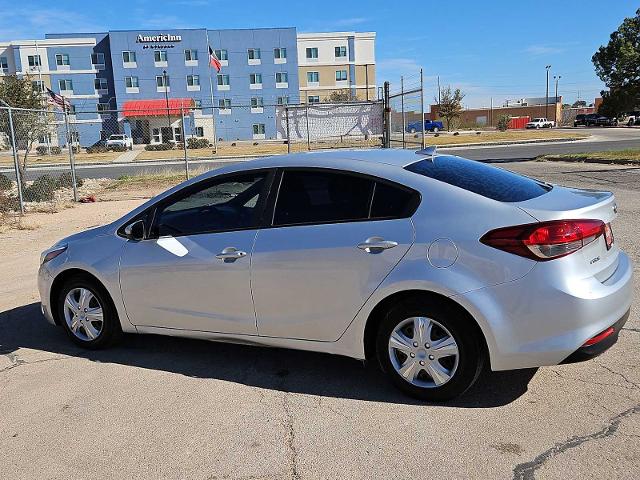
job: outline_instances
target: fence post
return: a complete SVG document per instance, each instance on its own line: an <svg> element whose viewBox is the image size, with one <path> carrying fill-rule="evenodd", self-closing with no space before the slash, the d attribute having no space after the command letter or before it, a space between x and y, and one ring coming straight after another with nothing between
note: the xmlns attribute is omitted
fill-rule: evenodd
<svg viewBox="0 0 640 480"><path fill-rule="evenodd" d="M308 105L308 101L305 105L306 128L307 134L307 144L309 152L311 150L310 145L310 139L309 122Z"/></svg>
<svg viewBox="0 0 640 480"><path fill-rule="evenodd" d="M76 176L74 155L73 151L73 147L69 123L68 115L68 111L65 105L64 110L64 115L66 132L67 140L67 144L69 152L69 157L72 177L73 191L74 201L78 203L78 196Z"/></svg>
<svg viewBox="0 0 640 480"><path fill-rule="evenodd" d="M390 148L390 134L391 130L390 125L390 106L389 89L390 85L388 81L385 81L383 89L383 128L384 126L383 135L383 148Z"/></svg>
<svg viewBox="0 0 640 480"><path fill-rule="evenodd" d="M421 103L421 119L422 123L421 128L422 132L421 139L421 146L423 150L426 146L426 142L425 135L426 135L425 128L425 120L424 97L424 89L423 74L423 70L421 67L420 72L420 81Z"/></svg>
<svg viewBox="0 0 640 480"><path fill-rule="evenodd" d="M404 100L404 84L403 77L402 75L400 79L401 83L401 103L402 125L402 141L403 149L407 148L406 147L405 135L406 123L405 119Z"/></svg>
<svg viewBox="0 0 640 480"><path fill-rule="evenodd" d="M287 147L287 153L291 153L291 141L290 134L289 113L289 108L285 106L286 126Z"/></svg>
<svg viewBox="0 0 640 480"><path fill-rule="evenodd" d="M186 180L189 180L189 167L187 151L187 142L185 124L184 108L181 108L181 124L183 145L183 149L185 165L185 170Z"/></svg>
<svg viewBox="0 0 640 480"><path fill-rule="evenodd" d="M24 205L22 189L22 181L20 171L18 156L18 150L16 142L15 133L13 122L12 112L11 108L7 108L8 112L9 124L11 135L12 148L13 152L14 164L17 186L18 194L19 198L20 214L24 216Z"/></svg>

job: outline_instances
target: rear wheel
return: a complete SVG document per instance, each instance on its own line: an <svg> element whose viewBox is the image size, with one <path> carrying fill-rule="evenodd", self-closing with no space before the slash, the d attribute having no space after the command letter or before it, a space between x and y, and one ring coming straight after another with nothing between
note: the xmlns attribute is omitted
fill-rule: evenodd
<svg viewBox="0 0 640 480"><path fill-rule="evenodd" d="M108 294L102 286L88 277L77 276L71 278L65 282L59 291L57 301L58 317L65 330L73 342L85 348L94 349L102 348L111 344L119 338L122 332L115 308Z"/></svg>
<svg viewBox="0 0 640 480"><path fill-rule="evenodd" d="M430 401L442 401L456 397L465 392L475 381L481 372L484 362L483 350L468 315L457 309L441 304L434 304L412 300L398 305L391 309L382 322L378 331L376 345L377 355L382 368L396 387L413 397Z"/></svg>
<svg viewBox="0 0 640 480"><path fill-rule="evenodd" d="M432 130L432 132L437 133L439 132L439 128L438 127L434 127Z"/></svg>

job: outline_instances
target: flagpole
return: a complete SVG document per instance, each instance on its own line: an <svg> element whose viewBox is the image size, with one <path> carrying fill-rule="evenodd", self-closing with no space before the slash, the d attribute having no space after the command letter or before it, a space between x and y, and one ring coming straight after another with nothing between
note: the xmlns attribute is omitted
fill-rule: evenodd
<svg viewBox="0 0 640 480"><path fill-rule="evenodd" d="M40 96L44 92L43 87L44 89L44 83L43 83L41 70L42 68L39 49L38 42L39 41L35 40L35 45L36 55L38 59L38 75L40 91ZM48 129L45 135L45 139L47 147L47 154L51 156L51 149L49 137L50 133ZM45 120L46 122L46 117Z"/></svg>
<svg viewBox="0 0 640 480"><path fill-rule="evenodd" d="M214 104L214 98L212 78L209 51L210 45L208 33L208 29L206 30L207 48L207 64L209 75L210 96L211 102L211 111L213 131L214 143L214 150L217 154L217 139L215 118L214 111L215 111Z"/></svg>

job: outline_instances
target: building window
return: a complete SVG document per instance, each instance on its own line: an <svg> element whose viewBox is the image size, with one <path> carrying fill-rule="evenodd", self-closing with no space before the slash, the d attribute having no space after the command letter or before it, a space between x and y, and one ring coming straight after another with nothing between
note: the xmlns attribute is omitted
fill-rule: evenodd
<svg viewBox="0 0 640 480"><path fill-rule="evenodd" d="M260 49L252 48L250 49L248 49L248 59L251 60L259 60L261 57L260 53Z"/></svg>
<svg viewBox="0 0 640 480"><path fill-rule="evenodd" d="M44 82L41 80L35 80L31 82L32 84L33 89L37 92L44 92L45 90Z"/></svg>
<svg viewBox="0 0 640 480"><path fill-rule="evenodd" d="M94 86L95 90L106 90L108 89L107 80L106 78L95 78L94 81Z"/></svg>
<svg viewBox="0 0 640 480"><path fill-rule="evenodd" d="M231 100L229 99L219 99L219 108L222 109L226 110L231 109Z"/></svg>
<svg viewBox="0 0 640 480"><path fill-rule="evenodd" d="M286 59L287 57L287 55L286 48L285 48L279 47L281 48L275 48L274 51L274 58L279 59Z"/></svg>
<svg viewBox="0 0 640 480"><path fill-rule="evenodd" d="M40 55L29 55L28 58L28 66L32 68L35 67L39 67L41 64L41 59Z"/></svg>
<svg viewBox="0 0 640 480"><path fill-rule="evenodd" d="M347 79L347 70L337 70L335 74L336 81L346 81Z"/></svg>
<svg viewBox="0 0 640 480"><path fill-rule="evenodd" d="M59 88L61 92L65 91L69 91L71 92L73 91L73 87L72 80L59 80Z"/></svg>
<svg viewBox="0 0 640 480"><path fill-rule="evenodd" d="M277 105L281 106L285 106L289 104L289 97L287 96L278 96L277 99Z"/></svg>
<svg viewBox="0 0 640 480"><path fill-rule="evenodd" d="M153 128L152 131L152 143L161 143L161 132L159 128Z"/></svg>
<svg viewBox="0 0 640 480"><path fill-rule="evenodd" d="M313 96L308 96L308 102L309 104L318 103L320 102L320 97L316 95L311 95Z"/></svg>
<svg viewBox="0 0 640 480"><path fill-rule="evenodd" d="M276 72L275 76L276 78L276 83L287 83L288 81L288 74L285 72Z"/></svg>
<svg viewBox="0 0 640 480"><path fill-rule="evenodd" d="M218 50L214 50L214 52L219 61L228 61L228 51L225 49L216 49Z"/></svg>
<svg viewBox="0 0 640 480"><path fill-rule="evenodd" d="M265 133L265 124L253 124L253 134L256 135L264 135Z"/></svg>
<svg viewBox="0 0 640 480"><path fill-rule="evenodd" d="M187 75L187 86L200 86L199 75Z"/></svg>
<svg viewBox="0 0 640 480"><path fill-rule="evenodd" d="M184 51L185 55L185 61L189 62L192 61L197 61L198 59L198 54L197 50L192 49L188 49Z"/></svg>
<svg viewBox="0 0 640 480"><path fill-rule="evenodd" d="M257 73L253 73L251 74L250 75L250 86L255 86L262 85L262 74Z"/></svg>
<svg viewBox="0 0 640 480"><path fill-rule="evenodd" d="M91 56L91 61L92 65L97 66L104 66L105 62L105 60L104 53L92 53Z"/></svg>
<svg viewBox="0 0 640 480"><path fill-rule="evenodd" d="M217 74L217 85L220 86L228 86L230 85L229 76L228 74Z"/></svg>
<svg viewBox="0 0 640 480"><path fill-rule="evenodd" d="M8 61L7 57L2 56L1 58L0 56L0 73L8 73Z"/></svg>
<svg viewBox="0 0 640 480"><path fill-rule="evenodd" d="M194 109L201 110L202 108L202 101L199 99L193 99L194 105Z"/></svg>
<svg viewBox="0 0 640 480"><path fill-rule="evenodd" d="M161 88L170 86L170 81L168 76L156 76L156 83L157 87Z"/></svg>
<svg viewBox="0 0 640 480"><path fill-rule="evenodd" d="M101 113L109 111L109 104L107 103L98 103L97 106L97 110L100 114Z"/></svg>
<svg viewBox="0 0 640 480"><path fill-rule="evenodd" d="M263 97L252 97L251 100L251 108L263 108L264 104Z"/></svg>
<svg viewBox="0 0 640 480"><path fill-rule="evenodd" d="M318 48L314 47L312 48L306 48L306 58L309 59L317 59L318 57Z"/></svg>
<svg viewBox="0 0 640 480"><path fill-rule="evenodd" d="M129 76L125 77L125 87L128 88L138 88L139 84L138 77L134 76Z"/></svg>
<svg viewBox="0 0 640 480"><path fill-rule="evenodd" d="M311 72L307 72L307 83L319 83L319 72L315 72L309 71Z"/></svg>
<svg viewBox="0 0 640 480"><path fill-rule="evenodd" d="M155 63L167 63L167 52L163 50L157 50L155 51L154 52L154 59Z"/></svg>
<svg viewBox="0 0 640 480"><path fill-rule="evenodd" d="M67 112L70 114L75 115L76 111L76 106L74 105L68 105L67 108ZM72 138L74 133L76 134L79 132L71 132L72 134Z"/></svg>
<svg viewBox="0 0 640 480"><path fill-rule="evenodd" d="M347 55L347 47L345 46L338 46L336 47L335 48L335 57L346 57Z"/></svg>
<svg viewBox="0 0 640 480"><path fill-rule="evenodd" d="M57 66L68 66L70 65L70 61L69 54L56 54L55 57Z"/></svg>
<svg viewBox="0 0 640 480"><path fill-rule="evenodd" d="M197 126L199 127L195 127L195 136L200 138L204 137L204 128L201 126Z"/></svg>
<svg viewBox="0 0 640 480"><path fill-rule="evenodd" d="M136 53L132 51L123 51L122 54L123 59L123 63L136 63Z"/></svg>

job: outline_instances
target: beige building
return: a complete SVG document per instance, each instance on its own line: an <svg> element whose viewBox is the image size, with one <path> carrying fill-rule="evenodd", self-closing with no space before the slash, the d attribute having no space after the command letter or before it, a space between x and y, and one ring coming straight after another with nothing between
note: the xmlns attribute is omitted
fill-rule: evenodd
<svg viewBox="0 0 640 480"><path fill-rule="evenodd" d="M357 100L372 100L376 98L375 32L332 32L328 33L298 33L297 41L300 94L300 102L313 103L327 101L333 92L346 99Z"/></svg>

